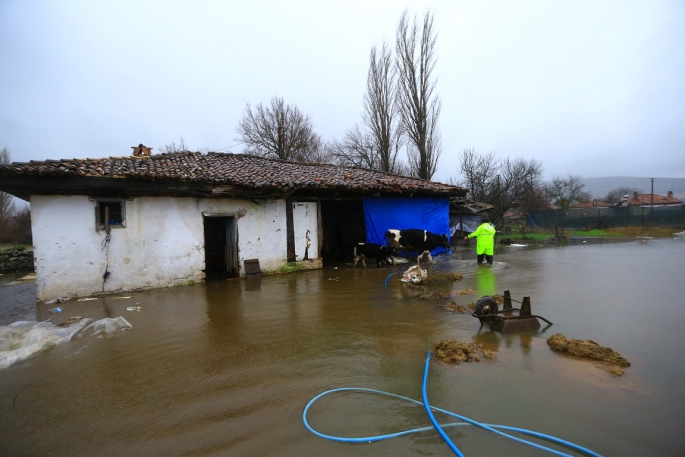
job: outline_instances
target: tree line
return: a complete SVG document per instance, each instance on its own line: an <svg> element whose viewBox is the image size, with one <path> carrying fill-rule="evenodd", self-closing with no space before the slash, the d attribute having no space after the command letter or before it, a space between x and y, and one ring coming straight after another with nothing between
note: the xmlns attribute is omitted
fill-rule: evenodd
<svg viewBox="0 0 685 457"><path fill-rule="evenodd" d="M245 146L245 152L262 156L294 161L328 163L355 166L392 173L402 174L428 180L434 175L441 152L441 138L438 123L441 106L436 89L435 67L436 61L436 35L433 24L433 14L426 12L420 22L417 16L411 18L406 10L401 16L396 32L394 48L387 44L371 47L361 122L348 129L341 140L323 141L314 130L312 119L295 105L287 104L281 97L273 97L268 105L247 103L242 118L237 126L238 141ZM406 162L400 159L400 150L405 150Z"/></svg>
<svg viewBox="0 0 685 457"><path fill-rule="evenodd" d="M441 151L441 135L438 126L441 104L436 89L435 65L437 60L436 47L437 36L433 23L433 15L427 11L420 21L418 16L410 17L406 9L401 16L396 30L394 47L386 43L371 47L361 121L346 131L341 140L323 141L315 131L311 118L296 106L288 104L280 97L273 97L269 105L247 103L237 129L237 141L244 145L247 153L292 161L326 163L354 166L430 180L436 171ZM553 205L564 208L590 198L578 176L554 177L550 183L542 182L542 164L537 160L498 158L495 153L479 154L472 149L466 149L460 155L460 173L464 179L452 179L452 184L466 186L472 200L493 205L490 216L495 223L502 223L505 214L513 209L524 211L545 209Z"/></svg>
<svg viewBox="0 0 685 457"><path fill-rule="evenodd" d="M441 134L438 126L441 104L436 88L437 37L431 12L411 17L405 9L396 28L394 46L387 43L371 48L360 123L348 128L340 140L325 141L315 131L311 117L280 97L273 97L268 105L247 103L236 131L246 153L292 161L335 164L353 166L430 180L436 172L439 158L442 152ZM459 153L461 179L450 179L451 183L469 189L469 199L493 205L490 216L495 224L502 224L505 213L515 210L522 212L549 208L551 204L563 208L590 198L578 176L555 177L548 183L542 182L542 163L534 159L500 158L493 152L481 155L471 148ZM30 213L28 208L16 209L11 196L0 192L0 242L30 242L30 228ZM189 150L182 137L180 142L164 146L161 150L168 153ZM0 163L9 161L9 151L5 147L0 155Z"/></svg>

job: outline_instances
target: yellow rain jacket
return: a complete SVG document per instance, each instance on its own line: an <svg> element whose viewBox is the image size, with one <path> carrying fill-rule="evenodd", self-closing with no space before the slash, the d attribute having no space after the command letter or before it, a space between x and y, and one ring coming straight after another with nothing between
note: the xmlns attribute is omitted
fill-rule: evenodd
<svg viewBox="0 0 685 457"><path fill-rule="evenodd" d="M484 222L472 233L468 235L468 238L477 237L477 254L479 255L483 254L488 255L494 255L494 238L496 231L495 227L491 224L487 222Z"/></svg>

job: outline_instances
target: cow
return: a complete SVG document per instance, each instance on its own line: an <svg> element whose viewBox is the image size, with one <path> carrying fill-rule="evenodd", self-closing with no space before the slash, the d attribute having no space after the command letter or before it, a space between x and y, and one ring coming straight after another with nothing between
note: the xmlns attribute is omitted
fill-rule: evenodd
<svg viewBox="0 0 685 457"><path fill-rule="evenodd" d="M439 247L450 249L448 238L446 234L439 235L420 229L408 229L404 230L390 229L386 232L385 237L388 241L390 247L394 247L397 250L401 250L420 253L419 259L427 254L430 263L432 258L429 252Z"/></svg>
<svg viewBox="0 0 685 457"><path fill-rule="evenodd" d="M397 253L396 248L389 246L383 246L371 243L358 243L354 250L354 267L360 259L364 267L366 267L365 258L375 259L377 267L381 267L386 261L387 257L393 257L393 263Z"/></svg>

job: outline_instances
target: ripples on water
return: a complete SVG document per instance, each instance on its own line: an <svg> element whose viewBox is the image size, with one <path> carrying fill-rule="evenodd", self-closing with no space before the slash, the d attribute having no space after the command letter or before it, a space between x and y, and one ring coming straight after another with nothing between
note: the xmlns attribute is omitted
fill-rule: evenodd
<svg viewBox="0 0 685 457"><path fill-rule="evenodd" d="M330 442L310 434L301 423L302 409L314 395L332 388L348 386L368 387L419 399L425 352L442 339L474 341L497 350L497 359L455 366L432 363L428 396L434 404L484 422L513 425L559 436L607 455L685 455L685 395L681 389L685 363L676 350L683 345L685 240L658 241L536 248L505 248L497 252L495 268L477 267L470 253L459 252L432 267L464 272L465 280L431 287L452 295L447 299L421 300L394 276L383 287L387 275L407 268L353 268L343 265L318 271L136 293L132 299L102 298L91 302L67 303L55 322L78 314L96 319L124 315L133 325L133 330L104 339L81 338L60 346L0 372L0 455L115 455L271 455L278 456L327 455L449 455L449 450L433 432L367 445L349 445ZM421 407L367 394L351 393L328 396L312 408L309 421L323 433L347 436L379 434L429 424ZM480 329L476 318L446 311L445 303L468 304L486 293L500 293L508 288L516 300L530 294L534 311L555 323L544 331L504 335ZM614 378L589 363L552 354L544 340L557 331L571 338L591 339L617 350L633 364L622 378ZM448 432L466 455L534 455L530 448L490 436L484 431L462 429ZM47 320L47 306L39 304L34 317ZM464 296L455 293L468 287L476 291ZM124 310L131 305L142 307L139 313Z"/></svg>

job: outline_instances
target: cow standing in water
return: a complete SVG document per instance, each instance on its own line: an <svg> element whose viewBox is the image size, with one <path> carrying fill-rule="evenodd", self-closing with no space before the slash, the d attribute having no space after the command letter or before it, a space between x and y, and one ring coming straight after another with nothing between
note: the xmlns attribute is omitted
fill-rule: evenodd
<svg viewBox="0 0 685 457"><path fill-rule="evenodd" d="M354 267L360 259L364 267L366 267L365 258L375 259L377 267L381 267L388 257L392 257L393 263L397 253L396 249L391 246L383 246L371 243L358 243L354 250Z"/></svg>
<svg viewBox="0 0 685 457"><path fill-rule="evenodd" d="M430 263L432 258L429 252L439 247L450 249L448 238L446 234L439 235L420 229L407 229L405 230L391 229L386 232L385 236L388 240L390 246L398 250L401 250L420 253L419 259L427 254Z"/></svg>

